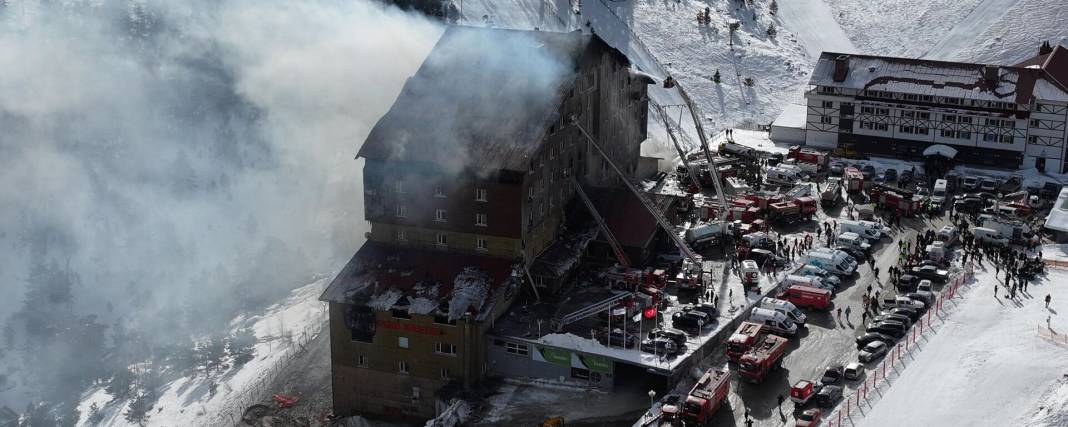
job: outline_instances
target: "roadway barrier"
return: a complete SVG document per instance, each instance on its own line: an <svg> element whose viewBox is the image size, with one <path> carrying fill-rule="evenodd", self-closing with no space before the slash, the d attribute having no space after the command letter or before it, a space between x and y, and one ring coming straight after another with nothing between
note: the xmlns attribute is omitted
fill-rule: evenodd
<svg viewBox="0 0 1068 427"><path fill-rule="evenodd" d="M1038 336L1052 341L1058 343L1068 344L1068 333L1060 333L1053 330L1047 326L1043 326L1039 325L1037 329Z"/></svg>
<svg viewBox="0 0 1068 427"><path fill-rule="evenodd" d="M1068 269L1068 260L1065 261L1049 259L1044 259L1043 261L1046 265L1051 267Z"/></svg>
<svg viewBox="0 0 1068 427"><path fill-rule="evenodd" d="M867 377L852 393L846 396L841 404L825 418L827 427L840 427L853 424L853 416L863 416L865 410L870 410L872 406L869 395L874 391L887 390L892 384L892 380L900 376L899 368L903 369L905 365L904 358L918 348L918 341L926 335L935 332L934 326L941 326L944 322L931 323L942 318L937 316L931 317L934 312L941 314L946 312L944 302L957 296L963 287L973 283L974 269L970 263L963 271L953 276L946 284L934 303L925 316L921 316L899 343L890 349L877 366L867 371Z"/></svg>

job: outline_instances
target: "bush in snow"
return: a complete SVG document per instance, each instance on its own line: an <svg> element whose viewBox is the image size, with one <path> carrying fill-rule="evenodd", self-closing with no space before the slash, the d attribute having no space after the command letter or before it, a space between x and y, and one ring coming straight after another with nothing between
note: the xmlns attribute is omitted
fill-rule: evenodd
<svg viewBox="0 0 1068 427"><path fill-rule="evenodd" d="M772 0L772 1L769 6L769 12L772 16L773 15L777 14L778 10L778 6L776 1Z"/></svg>
<svg viewBox="0 0 1068 427"><path fill-rule="evenodd" d="M750 77L748 77L744 79L744 83L746 85L744 86L751 87L755 84L754 80Z"/></svg>
<svg viewBox="0 0 1068 427"><path fill-rule="evenodd" d="M228 349L230 354L233 358L233 362L235 366L241 366L250 361L255 357L255 346L257 339L254 332L251 328L243 328L236 331L228 340Z"/></svg>
<svg viewBox="0 0 1068 427"><path fill-rule="evenodd" d="M777 32L776 28L775 28L774 24L770 24L767 30L767 34L770 38L774 38L776 36Z"/></svg>
<svg viewBox="0 0 1068 427"><path fill-rule="evenodd" d="M89 425L94 426L98 425L102 423L104 419L104 415L101 411L99 405L95 402L90 405L87 421Z"/></svg>
<svg viewBox="0 0 1068 427"><path fill-rule="evenodd" d="M716 69L714 75L713 73L712 80L717 84L721 82L721 75L719 70L717 69Z"/></svg>

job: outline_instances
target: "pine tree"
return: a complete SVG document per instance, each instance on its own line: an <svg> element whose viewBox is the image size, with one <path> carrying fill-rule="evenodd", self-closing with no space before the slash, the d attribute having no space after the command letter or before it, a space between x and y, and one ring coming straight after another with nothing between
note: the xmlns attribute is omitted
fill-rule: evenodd
<svg viewBox="0 0 1068 427"><path fill-rule="evenodd" d="M111 395L113 400L119 400L128 397L131 391L135 378L135 374L125 367L123 367L115 371L104 390Z"/></svg>
<svg viewBox="0 0 1068 427"><path fill-rule="evenodd" d="M778 6L776 1L772 0L769 6L769 13L772 15L776 15L778 11Z"/></svg>
<svg viewBox="0 0 1068 427"><path fill-rule="evenodd" d="M143 427L148 419L148 413L152 406L145 393L138 393L130 403L127 409L124 413L124 418L127 422L134 423Z"/></svg>
<svg viewBox="0 0 1068 427"><path fill-rule="evenodd" d="M754 80L750 77L748 77L744 79L744 82L745 86L751 87L755 84Z"/></svg>
<svg viewBox="0 0 1068 427"><path fill-rule="evenodd" d="M255 356L255 346L257 339L254 332L251 328L243 328L238 330L232 335L228 341L228 349L230 354L233 358L233 362L235 366L240 366L252 360Z"/></svg>
<svg viewBox="0 0 1068 427"><path fill-rule="evenodd" d="M95 402L90 405L87 421L92 427L102 423L104 419L104 415L101 411L99 405Z"/></svg>
<svg viewBox="0 0 1068 427"><path fill-rule="evenodd" d="M767 30L767 35L771 38L775 38L777 31L774 25L775 24L770 24Z"/></svg>
<svg viewBox="0 0 1068 427"><path fill-rule="evenodd" d="M717 68L712 78L713 81L718 84L721 82L721 75L719 70Z"/></svg>

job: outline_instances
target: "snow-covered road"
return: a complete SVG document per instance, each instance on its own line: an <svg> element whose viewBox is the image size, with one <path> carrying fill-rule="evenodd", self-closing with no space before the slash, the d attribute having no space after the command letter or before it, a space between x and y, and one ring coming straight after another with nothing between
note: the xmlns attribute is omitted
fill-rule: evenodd
<svg viewBox="0 0 1068 427"><path fill-rule="evenodd" d="M942 426L958 425L1023 426L1068 426L1068 346L1058 345L1038 336L1038 328L1045 328L1049 317L1051 329L1063 333L1068 330L1064 288L1053 285L1068 280L1068 271L1051 269L1049 276L1030 286L1027 293L1015 301L1007 299L1003 287L998 298L993 296L996 280L992 266L986 264L990 271L980 274L977 268L977 283L940 330L906 367L901 375L859 424L865 427L913 425ZM1053 293L1053 304L1046 310L1043 299L1047 293Z"/></svg>
<svg viewBox="0 0 1068 427"><path fill-rule="evenodd" d="M986 0L980 4L962 21L957 24L941 41L922 56L931 59L954 59L957 53L976 42L976 38L990 27L999 21L1005 14L1018 0Z"/></svg>
<svg viewBox="0 0 1068 427"><path fill-rule="evenodd" d="M791 0L779 2L779 16L784 26L795 34L801 41L812 58L818 58L821 52L825 51L853 53L858 51L832 14L831 10L823 0Z"/></svg>

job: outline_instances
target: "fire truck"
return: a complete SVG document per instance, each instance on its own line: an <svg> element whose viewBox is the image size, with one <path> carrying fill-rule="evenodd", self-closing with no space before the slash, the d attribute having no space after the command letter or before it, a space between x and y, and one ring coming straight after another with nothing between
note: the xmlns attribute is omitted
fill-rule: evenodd
<svg viewBox="0 0 1068 427"><path fill-rule="evenodd" d="M886 184L874 184L869 192L869 196L874 203L881 208L896 211L903 216L912 216L921 211L921 206L922 196L917 196L912 192L901 188Z"/></svg>
<svg viewBox="0 0 1068 427"><path fill-rule="evenodd" d="M808 197L799 197L794 199L777 203L771 203L768 215L769 220L780 223L786 223L790 224L809 220L815 214L817 209L815 199Z"/></svg>
<svg viewBox="0 0 1068 427"><path fill-rule="evenodd" d="M707 425L709 421L729 392L729 372L725 370L708 369L705 373L691 389L683 405L683 419L693 424L700 425Z"/></svg>
<svg viewBox="0 0 1068 427"><path fill-rule="evenodd" d="M742 322L734 333L728 338L726 348L726 355L731 362L738 363L742 355L746 353L754 343L758 341L766 333L763 329L763 325L751 322Z"/></svg>
<svg viewBox="0 0 1068 427"><path fill-rule="evenodd" d="M762 383L769 371L781 365L781 362L787 347L787 339L774 335L768 334L763 336L762 340L753 345L739 360L739 374L744 377L755 383Z"/></svg>
<svg viewBox="0 0 1068 427"><path fill-rule="evenodd" d="M775 192L755 192L757 193L747 194L742 198L755 202L757 207L761 209L768 209L769 205L775 203L785 201L785 196Z"/></svg>
<svg viewBox="0 0 1068 427"><path fill-rule="evenodd" d="M676 275L675 281L679 289L696 289L705 287L711 285L711 274L704 270L704 266L696 264L684 257L681 267Z"/></svg>
<svg viewBox="0 0 1068 427"><path fill-rule="evenodd" d="M857 193L863 191L864 187L864 175L860 170L854 167L847 167L843 174L845 182L846 191L850 193Z"/></svg>
<svg viewBox="0 0 1068 427"><path fill-rule="evenodd" d="M790 146L786 159L796 159L798 166L810 173L815 174L821 172L826 169L829 158L826 153L807 148L803 148L799 146Z"/></svg>
<svg viewBox="0 0 1068 427"><path fill-rule="evenodd" d="M635 291L639 288L649 287L660 289L666 286L666 271L663 269L654 269L652 268L640 269L624 267L617 265L603 272L603 277L606 283L614 289L631 291Z"/></svg>

